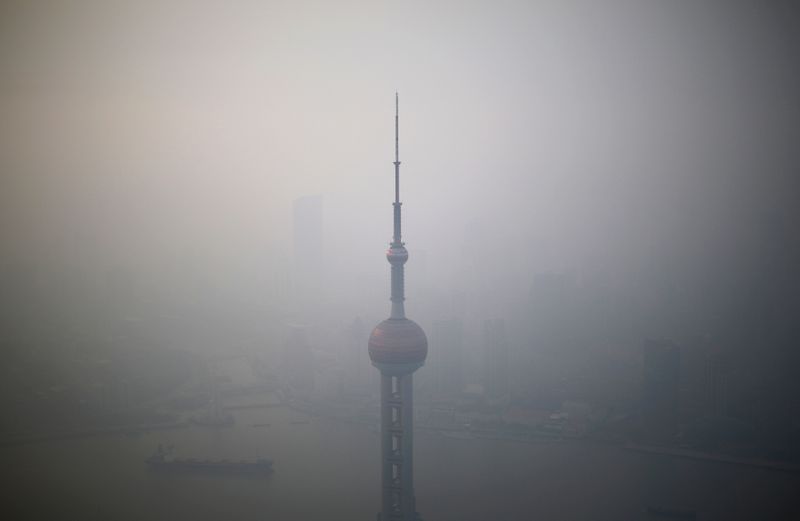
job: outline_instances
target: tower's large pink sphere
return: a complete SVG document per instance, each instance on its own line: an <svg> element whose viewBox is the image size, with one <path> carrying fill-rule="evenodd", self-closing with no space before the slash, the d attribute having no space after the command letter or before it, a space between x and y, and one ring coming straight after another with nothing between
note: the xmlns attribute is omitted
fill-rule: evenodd
<svg viewBox="0 0 800 521"><path fill-rule="evenodd" d="M382 322L375 327L370 336L368 346L369 354L373 363L392 364L422 364L426 359L428 347L427 337L421 327L411 320L405 318L395 319L390 318Z"/></svg>
<svg viewBox="0 0 800 521"><path fill-rule="evenodd" d="M386 255L388 261L393 265L400 265L404 264L408 259L408 252L404 246L400 246L398 247L391 247L387 250Z"/></svg>

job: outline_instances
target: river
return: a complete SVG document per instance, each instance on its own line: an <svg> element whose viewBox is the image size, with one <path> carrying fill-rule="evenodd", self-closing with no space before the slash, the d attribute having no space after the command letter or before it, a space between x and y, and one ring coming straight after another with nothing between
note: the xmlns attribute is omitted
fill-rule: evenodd
<svg viewBox="0 0 800 521"><path fill-rule="evenodd" d="M235 410L236 425L228 428L190 427L154 431L138 435L112 435L2 447L2 498L7 519L146 520L194 521L219 520L374 520L379 506L379 436L368 426L310 417L285 407ZM696 511L700 520L800 519L800 476L779 471L627 451L617 446L581 441L546 441L526 443L481 439L452 439L435 431L419 430L415 437L415 482L418 509L426 521L577 520L657 520L644 510L648 504ZM209 475L172 475L149 472L143 461L160 444L174 444L178 454L187 457L249 459L262 456L273 458L276 472L264 479Z"/></svg>

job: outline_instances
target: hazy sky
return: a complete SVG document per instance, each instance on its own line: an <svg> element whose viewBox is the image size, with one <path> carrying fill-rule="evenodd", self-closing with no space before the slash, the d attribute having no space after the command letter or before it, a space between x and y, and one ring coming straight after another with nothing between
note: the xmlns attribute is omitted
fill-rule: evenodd
<svg viewBox="0 0 800 521"><path fill-rule="evenodd" d="M680 399L680 444L720 434L718 446L763 459L796 457L800 324L800 9L798 0L374 1L318 0L0 0L0 352L0 406L4 412L5 446L51 425L56 434L114 423L160 421L162 408L187 404L227 377L175 353L151 359L151 348L174 348L226 356L246 353L295 397L294 370L322 397L350 400L351 390L377 392L378 371L368 368L367 334L389 314L390 268L383 255L392 235L394 96L399 91L403 236L408 248L406 311L429 334L429 364L414 384L430 426L444 420L445 404L434 390L448 365L463 373L462 384L487 383L494 366L508 362L509 400L486 400L504 421L499 404L542 409L524 421L587 402L607 439L643 438L635 410L642 378ZM106 504L131 517L163 500L170 515L181 501L206 514L260 508L251 498L284 498L269 507L289 514L314 502L336 518L336 504L378 501L377 438L303 420L292 431L255 419L248 410L239 444L235 429L210 434L208 458L224 446L277 458L273 494L215 482L209 495L140 480L142 450L156 435L125 439L132 451L123 458L121 437L57 442L69 459L43 445L13 446L9 477L36 496L5 487L26 509L42 500L102 516ZM467 457L447 449L460 441L419 437L420 508L452 499L475 517L502 501L501 515L528 500L563 516L564 497L580 498L583 475L591 492L575 511L596 513L594 497L609 511L646 513L645 505L719 513L718 497L744 517L748 500L765 516L782 509L794 483L710 466L693 481L682 478L696 467L658 463L653 467L604 443L598 457L576 443L501 447L499 437ZM322 196L324 246L301 248L321 270L297 283L304 264L293 260L293 202L304 196ZM673 340L681 349L680 386L669 362L641 365L643 339ZM597 488L596 475L634 483L633 490ZM128 462L132 465L135 495L123 498ZM490 318L504 320L495 340L484 335ZM203 437L192 431L184 446L200 450ZM662 486L676 501L651 501ZM700 420L704 402L713 402L714 413Z"/></svg>
<svg viewBox="0 0 800 521"><path fill-rule="evenodd" d="M59 259L80 264L140 266L195 257L213 265L234 267L290 254L291 202L304 194L325 196L326 257L332 266L353 266L386 289L387 265L379 257L391 235L393 92L400 91L402 186L411 278L415 251L425 250L431 280L447 279L462 255L486 260L487 270L517 274L535 271L635 265L653 257L681 265L685 258L747 256L764 229L782 228L777 240L790 236L798 167L798 15L780 2L312 2L78 1L3 1L0 12L0 214L4 256L13 259Z"/></svg>

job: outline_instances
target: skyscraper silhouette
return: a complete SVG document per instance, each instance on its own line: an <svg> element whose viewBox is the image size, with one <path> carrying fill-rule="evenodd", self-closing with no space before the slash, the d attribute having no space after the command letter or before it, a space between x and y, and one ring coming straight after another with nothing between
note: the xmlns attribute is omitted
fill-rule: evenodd
<svg viewBox="0 0 800 521"><path fill-rule="evenodd" d="M502 319L489 319L484 322L485 352L485 386L487 397L497 399L507 396L509 389L508 381L509 375L508 345L506 336L505 323Z"/></svg>

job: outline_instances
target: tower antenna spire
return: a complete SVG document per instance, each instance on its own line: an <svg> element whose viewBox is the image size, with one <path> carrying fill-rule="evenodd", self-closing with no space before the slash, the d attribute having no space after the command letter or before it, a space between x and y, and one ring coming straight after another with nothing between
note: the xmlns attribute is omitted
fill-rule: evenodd
<svg viewBox="0 0 800 521"><path fill-rule="evenodd" d="M395 200L393 204L393 237L389 252L389 260L392 265L392 290L391 294L392 310L391 316L395 318L405 318L404 303L404 278L403 267L408 255L403 243L401 233L401 210L402 204L399 197L399 179L400 173L399 146L399 96L396 91L395 136L395 159L394 163L395 171Z"/></svg>
<svg viewBox="0 0 800 521"><path fill-rule="evenodd" d="M396 102L395 125L395 159L394 163L395 167L395 203L399 205L399 168L400 164L399 155L399 96L396 91Z"/></svg>
<svg viewBox="0 0 800 521"><path fill-rule="evenodd" d="M399 163L399 95L396 91L396 102L395 125L395 163Z"/></svg>

